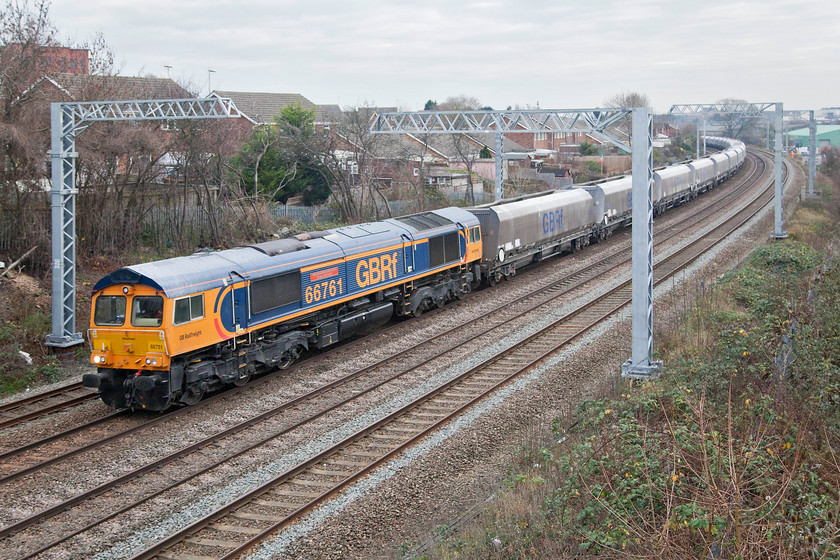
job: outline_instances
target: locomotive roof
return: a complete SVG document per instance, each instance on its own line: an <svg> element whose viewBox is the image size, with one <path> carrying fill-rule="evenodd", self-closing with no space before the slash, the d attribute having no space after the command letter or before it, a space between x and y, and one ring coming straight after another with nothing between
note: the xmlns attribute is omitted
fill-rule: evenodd
<svg viewBox="0 0 840 560"><path fill-rule="evenodd" d="M216 288L247 279L280 273L323 260L340 257L342 251L333 244L322 239L315 239L305 242L305 249L271 256L254 247L244 247L215 252L201 253L124 267L101 279L94 287L94 291L116 284L127 283L137 283L151 286L162 291L169 297L177 297Z"/></svg>

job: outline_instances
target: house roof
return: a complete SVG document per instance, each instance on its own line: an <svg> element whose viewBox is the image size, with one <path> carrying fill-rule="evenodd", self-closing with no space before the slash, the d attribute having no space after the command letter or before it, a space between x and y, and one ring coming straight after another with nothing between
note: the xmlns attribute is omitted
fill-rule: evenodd
<svg viewBox="0 0 840 560"><path fill-rule="evenodd" d="M494 155L496 146L495 141L496 133L476 133L468 135L476 142L485 145ZM527 152L532 150L524 147L511 139L507 135L503 135L503 149L504 153L521 152Z"/></svg>
<svg viewBox="0 0 840 560"><path fill-rule="evenodd" d="M337 123L341 122L342 115L342 111L339 105L335 104L328 104L324 105L316 105L316 110L315 123Z"/></svg>
<svg viewBox="0 0 840 560"><path fill-rule="evenodd" d="M234 91L221 91L217 90L212 93L219 97L231 99L242 114L255 124L270 124L283 108L290 105L298 104L305 109L316 108L316 120L318 115L316 105L302 95L297 93L238 92Z"/></svg>
<svg viewBox="0 0 840 560"><path fill-rule="evenodd" d="M61 73L45 78L76 101L126 100L133 99L181 99L194 97L191 93L168 78L113 76L85 75Z"/></svg>

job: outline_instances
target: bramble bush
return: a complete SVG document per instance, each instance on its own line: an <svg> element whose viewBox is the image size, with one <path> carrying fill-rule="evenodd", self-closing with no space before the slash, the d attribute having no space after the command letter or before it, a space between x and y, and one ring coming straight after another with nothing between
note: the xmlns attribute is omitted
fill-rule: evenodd
<svg viewBox="0 0 840 560"><path fill-rule="evenodd" d="M565 443L528 459L521 469L510 476L507 494L498 500L484 526L472 541L459 534L457 547L444 544L436 551L444 558L583 557L672 558L830 558L840 556L840 452L840 259L822 261L823 255L806 244L789 240L757 249L742 268L723 276L711 300L702 297L670 339L663 342L667 372L659 381L624 388L616 397L583 403L577 414L581 420L566 436ZM510 503L536 502L540 505L526 512Z"/></svg>

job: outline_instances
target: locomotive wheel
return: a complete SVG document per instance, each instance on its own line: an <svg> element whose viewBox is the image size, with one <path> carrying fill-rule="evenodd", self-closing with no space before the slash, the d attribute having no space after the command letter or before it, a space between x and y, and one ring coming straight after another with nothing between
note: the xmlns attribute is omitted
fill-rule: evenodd
<svg viewBox="0 0 840 560"><path fill-rule="evenodd" d="M252 376L256 371L254 363L249 363L245 369L240 375L240 376L233 380L233 384L238 387L243 386L248 383Z"/></svg>
<svg viewBox="0 0 840 560"><path fill-rule="evenodd" d="M301 356L305 349L302 345L298 345L292 348L285 352L281 360L278 364L277 367L282 370L287 368L295 362Z"/></svg>
<svg viewBox="0 0 840 560"><path fill-rule="evenodd" d="M187 396L181 401L188 406L192 406L198 403L202 399L204 395L204 391L197 387L191 387L188 391Z"/></svg>

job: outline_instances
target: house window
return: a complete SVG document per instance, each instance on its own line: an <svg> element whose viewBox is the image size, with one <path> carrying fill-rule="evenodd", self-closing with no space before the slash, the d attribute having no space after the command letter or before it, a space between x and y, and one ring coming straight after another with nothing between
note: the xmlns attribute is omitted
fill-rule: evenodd
<svg viewBox="0 0 840 560"><path fill-rule="evenodd" d="M204 317L203 294L200 294L192 296L176 299L174 306L174 314L173 323L176 325L187 323L193 320Z"/></svg>

